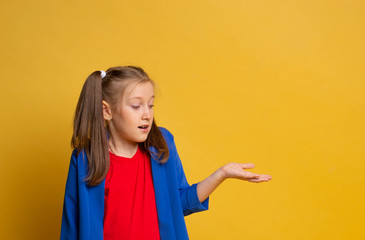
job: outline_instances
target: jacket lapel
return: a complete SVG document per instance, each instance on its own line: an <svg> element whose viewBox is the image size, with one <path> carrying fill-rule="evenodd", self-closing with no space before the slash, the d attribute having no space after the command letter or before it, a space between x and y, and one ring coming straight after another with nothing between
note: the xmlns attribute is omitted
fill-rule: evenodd
<svg viewBox="0 0 365 240"><path fill-rule="evenodd" d="M173 223L173 219L171 211L169 192L167 181L168 181L166 173L167 169L167 163L163 164L159 163L156 156L152 153L157 153L157 151L154 147L150 147L151 155L151 167L154 187L158 219L160 234L161 239L176 239L175 234Z"/></svg>

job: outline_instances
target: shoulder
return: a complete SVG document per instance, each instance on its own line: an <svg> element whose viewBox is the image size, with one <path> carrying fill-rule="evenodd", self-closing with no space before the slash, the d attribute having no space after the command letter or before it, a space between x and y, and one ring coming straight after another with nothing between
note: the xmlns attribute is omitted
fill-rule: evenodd
<svg viewBox="0 0 365 240"><path fill-rule="evenodd" d="M79 149L74 148L72 152L72 158L78 158L84 155L86 155L84 149L83 149L80 151L77 150Z"/></svg>
<svg viewBox="0 0 365 240"><path fill-rule="evenodd" d="M72 163L76 166L82 166L87 167L87 162L88 164L87 157L87 156L83 148L81 151L76 150L78 149L73 149L71 156L71 163Z"/></svg>
<svg viewBox="0 0 365 240"><path fill-rule="evenodd" d="M161 132L164 136L172 136L172 133L167 129L163 127L158 127Z"/></svg>
<svg viewBox="0 0 365 240"><path fill-rule="evenodd" d="M170 131L163 127L158 127L162 134L164 138L168 145L169 145L169 144L174 142L174 138L172 133Z"/></svg>

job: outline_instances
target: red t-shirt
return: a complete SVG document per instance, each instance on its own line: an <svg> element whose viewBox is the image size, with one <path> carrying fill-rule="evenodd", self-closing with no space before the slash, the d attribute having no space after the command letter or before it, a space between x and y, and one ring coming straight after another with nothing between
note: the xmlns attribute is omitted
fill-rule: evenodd
<svg viewBox="0 0 365 240"><path fill-rule="evenodd" d="M145 239L154 240L160 240L153 182L152 177L150 156L139 148L132 158L127 158L115 155L110 152L110 168L107 174L105 182L105 196L104 219L104 240L128 239L139 240Z"/></svg>

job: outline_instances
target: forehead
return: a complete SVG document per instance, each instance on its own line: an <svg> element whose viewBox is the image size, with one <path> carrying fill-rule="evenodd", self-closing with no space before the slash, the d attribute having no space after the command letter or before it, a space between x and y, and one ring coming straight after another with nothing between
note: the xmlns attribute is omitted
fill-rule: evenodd
<svg viewBox="0 0 365 240"><path fill-rule="evenodd" d="M149 82L146 82L130 84L125 91L124 98L125 100L140 99L150 99L154 97L154 88L151 82L147 81Z"/></svg>

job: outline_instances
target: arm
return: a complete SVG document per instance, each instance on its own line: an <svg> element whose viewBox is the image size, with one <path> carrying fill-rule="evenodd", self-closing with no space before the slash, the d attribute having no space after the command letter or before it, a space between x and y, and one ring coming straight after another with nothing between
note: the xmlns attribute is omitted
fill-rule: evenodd
<svg viewBox="0 0 365 240"><path fill-rule="evenodd" d="M167 130L163 128L160 128L164 136L169 147L169 160L173 167L171 170L175 172L174 178L176 178L176 182L181 205L183 212L184 216L190 215L190 214L202 211L208 210L209 206L209 198L207 198L203 201L199 201L197 190L197 183L190 185L187 181L181 161L175 145L174 138L172 134Z"/></svg>
<svg viewBox="0 0 365 240"><path fill-rule="evenodd" d="M249 169L254 167L254 164L250 163L246 164L234 163L229 163L221 167L208 177L199 183L197 187L197 192L200 202L203 202L223 181L229 178L234 178L251 182L259 183L260 182L267 182L272 179L270 175L262 175L249 172L243 169Z"/></svg>
<svg viewBox="0 0 365 240"><path fill-rule="evenodd" d="M190 215L190 214L202 211L208 210L209 206L209 198L207 197L203 200L205 201L200 201L200 200L197 193L197 184L193 184L191 185L187 182L186 178L181 161L176 151L175 159L177 178L178 188L184 216Z"/></svg>
<svg viewBox="0 0 365 240"><path fill-rule="evenodd" d="M63 210L62 218L61 235L61 239L78 239L78 192L77 169L77 162L75 150L71 158L68 175L65 190Z"/></svg>

